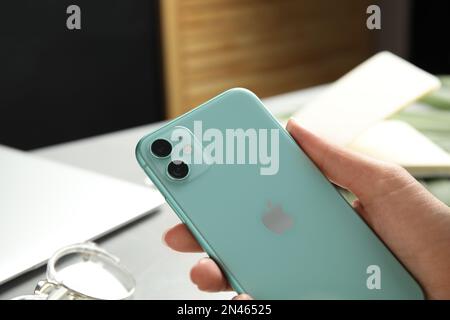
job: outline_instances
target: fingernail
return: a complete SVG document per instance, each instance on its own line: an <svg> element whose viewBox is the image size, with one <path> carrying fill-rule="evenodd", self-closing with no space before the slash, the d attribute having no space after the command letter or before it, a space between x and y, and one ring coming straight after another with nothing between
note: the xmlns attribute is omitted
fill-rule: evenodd
<svg viewBox="0 0 450 320"><path fill-rule="evenodd" d="M198 262L198 264L203 264L208 262L209 260L209 258L208 257L205 257L201 258Z"/></svg>
<svg viewBox="0 0 450 320"><path fill-rule="evenodd" d="M295 123L297 123L295 119L296 118L290 117L287 123L286 128L289 132L290 130L294 124Z"/></svg>
<svg viewBox="0 0 450 320"><path fill-rule="evenodd" d="M169 247L169 246L165 238L166 238L166 236L169 230L166 230L162 235L161 242L162 240L162 243L168 247Z"/></svg>

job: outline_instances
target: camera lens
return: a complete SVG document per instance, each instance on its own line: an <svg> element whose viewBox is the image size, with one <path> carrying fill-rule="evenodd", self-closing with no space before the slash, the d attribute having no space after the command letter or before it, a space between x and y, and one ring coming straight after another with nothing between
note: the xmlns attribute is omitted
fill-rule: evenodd
<svg viewBox="0 0 450 320"><path fill-rule="evenodd" d="M169 141L168 141L164 139L157 139L152 143L151 148L151 152L157 157L163 158L169 156L172 150L172 146Z"/></svg>
<svg viewBox="0 0 450 320"><path fill-rule="evenodd" d="M173 178L179 180L184 178L187 176L189 172L189 168L187 164L180 160L174 160L169 163L168 168L168 174Z"/></svg>

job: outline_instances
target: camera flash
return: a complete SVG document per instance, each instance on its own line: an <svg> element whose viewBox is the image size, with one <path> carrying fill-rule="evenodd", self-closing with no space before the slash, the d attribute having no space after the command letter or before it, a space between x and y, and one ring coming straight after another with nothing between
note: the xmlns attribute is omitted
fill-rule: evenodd
<svg viewBox="0 0 450 320"><path fill-rule="evenodd" d="M192 148L191 144L188 144L184 146L183 149L184 154L190 155L192 152Z"/></svg>

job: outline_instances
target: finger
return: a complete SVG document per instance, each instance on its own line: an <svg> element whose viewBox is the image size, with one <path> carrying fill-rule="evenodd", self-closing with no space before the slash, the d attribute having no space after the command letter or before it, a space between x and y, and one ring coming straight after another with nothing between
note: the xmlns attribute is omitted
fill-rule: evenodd
<svg viewBox="0 0 450 320"><path fill-rule="evenodd" d="M231 290L231 288L223 273L217 265L212 259L208 258L202 258L191 270L190 276L193 283L197 285L200 290L205 291L211 292L226 291Z"/></svg>
<svg viewBox="0 0 450 320"><path fill-rule="evenodd" d="M178 224L173 227L169 229L164 233L163 238L163 242L172 249L176 251L183 252L202 252L204 251L199 244L192 234L184 224Z"/></svg>
<svg viewBox="0 0 450 320"><path fill-rule="evenodd" d="M301 148L328 178L336 184L353 192L360 199L368 195L373 195L373 184L383 171L384 163L364 156L327 142L302 127L295 121L295 120L290 119L286 127L288 131Z"/></svg>
<svg viewBox="0 0 450 320"><path fill-rule="evenodd" d="M253 300L253 298L247 294L242 294L238 295L232 298L234 299L231 300Z"/></svg>
<svg viewBox="0 0 450 320"><path fill-rule="evenodd" d="M373 223L369 214L368 214L360 200L354 200L352 204L352 206L354 209L365 221L367 223L370 225L374 224Z"/></svg>

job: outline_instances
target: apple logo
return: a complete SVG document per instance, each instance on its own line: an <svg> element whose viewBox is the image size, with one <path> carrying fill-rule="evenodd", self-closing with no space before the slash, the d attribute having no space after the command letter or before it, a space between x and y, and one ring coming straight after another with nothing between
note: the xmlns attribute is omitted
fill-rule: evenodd
<svg viewBox="0 0 450 320"><path fill-rule="evenodd" d="M280 205L273 206L269 201L267 205L268 210L264 214L262 217L262 221L265 226L271 231L277 234L282 234L293 226L294 222L293 218L289 214L285 213Z"/></svg>

